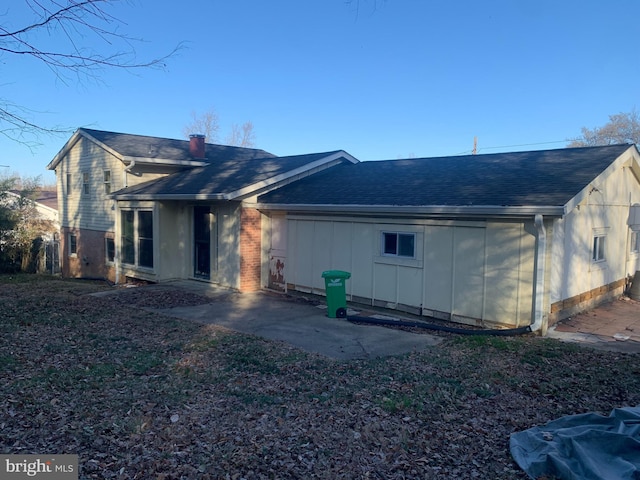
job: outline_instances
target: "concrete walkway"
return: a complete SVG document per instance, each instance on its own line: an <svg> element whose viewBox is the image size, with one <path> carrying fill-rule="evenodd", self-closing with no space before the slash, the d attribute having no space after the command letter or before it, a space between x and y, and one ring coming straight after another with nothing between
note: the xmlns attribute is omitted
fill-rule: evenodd
<svg viewBox="0 0 640 480"><path fill-rule="evenodd" d="M367 325L356 325L344 319L332 319L327 317L325 304L316 305L301 298L268 292L246 293L242 294L210 284L192 281L177 281L151 286L146 288L178 288L210 298L212 303L195 306L185 306L153 310L163 314L206 324L215 324L237 331L291 344L306 351L341 360L375 358L423 350L439 344L443 339L437 336ZM548 329L548 337L598 349L628 353L640 353L640 303L625 296L612 302L562 321ZM348 315L357 315L361 312L349 309ZM372 312L362 312L366 317Z"/></svg>
<svg viewBox="0 0 640 480"><path fill-rule="evenodd" d="M164 285L177 286L211 298L211 303L195 306L185 306L153 310L165 315L206 324L215 324L240 332L256 335L273 340L286 342L309 352L317 353L336 360L364 359L404 354L429 348L441 342L442 338L427 334L417 334L404 331L374 326L356 325L344 319L334 319L326 317L326 308L322 305L317 306L305 301L267 292L247 293L241 294L222 289L199 287L191 282L187 285L173 283ZM348 314L357 314L351 310Z"/></svg>

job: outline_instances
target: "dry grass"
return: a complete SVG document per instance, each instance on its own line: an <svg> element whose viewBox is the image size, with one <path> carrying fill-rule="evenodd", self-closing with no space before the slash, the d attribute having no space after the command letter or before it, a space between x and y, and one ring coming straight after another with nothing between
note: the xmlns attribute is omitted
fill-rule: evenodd
<svg viewBox="0 0 640 480"><path fill-rule="evenodd" d="M595 351L538 338L448 337L443 344L423 353L366 361L337 362L258 338L154 315L135 306L172 302L197 304L202 298L177 291L156 297L124 292L118 299L93 297L85 294L109 288L103 284L28 276L0 277L0 452L5 453L78 453L82 478L158 479L257 478L435 478L527 479L513 462L508 451L509 434L564 415L593 411L608 414L612 408L640 404L640 368L637 356Z"/></svg>

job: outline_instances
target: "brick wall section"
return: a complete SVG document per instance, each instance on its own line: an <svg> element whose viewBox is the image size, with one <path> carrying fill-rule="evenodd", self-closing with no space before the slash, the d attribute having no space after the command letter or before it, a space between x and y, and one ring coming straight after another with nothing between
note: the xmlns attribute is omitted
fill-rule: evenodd
<svg viewBox="0 0 640 480"><path fill-rule="evenodd" d="M60 251L61 267L62 276L69 278L97 278L115 281L115 269L105 264L106 255L105 248L105 237L111 235L107 232L81 229L80 230L63 227L61 231ZM68 233L75 233L77 241L77 253L74 257L69 255Z"/></svg>
<svg viewBox="0 0 640 480"><path fill-rule="evenodd" d="M240 291L245 292L250 292L260 290L261 286L261 260L262 255L261 246L261 214L258 210L250 208L242 208L241 214L240 237Z"/></svg>
<svg viewBox="0 0 640 480"><path fill-rule="evenodd" d="M590 309L594 308L600 304L610 301L623 294L627 286L628 279L621 279L606 285L602 286L583 293L552 304L550 308L549 324L552 325L568 317Z"/></svg>

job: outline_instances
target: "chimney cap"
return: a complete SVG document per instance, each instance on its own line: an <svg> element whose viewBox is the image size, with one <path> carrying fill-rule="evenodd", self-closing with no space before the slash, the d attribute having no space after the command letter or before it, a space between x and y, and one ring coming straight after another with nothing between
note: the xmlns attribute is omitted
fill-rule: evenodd
<svg viewBox="0 0 640 480"><path fill-rule="evenodd" d="M189 135L189 138L206 138L206 135L202 134L194 133Z"/></svg>

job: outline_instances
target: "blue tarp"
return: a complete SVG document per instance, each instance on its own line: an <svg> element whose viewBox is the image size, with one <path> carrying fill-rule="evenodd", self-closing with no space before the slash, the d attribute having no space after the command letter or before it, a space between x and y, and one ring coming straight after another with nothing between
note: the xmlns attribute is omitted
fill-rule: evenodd
<svg viewBox="0 0 640 480"><path fill-rule="evenodd" d="M566 416L550 422L543 426L536 427L510 435L510 450L513 457L518 464L531 478L536 479L542 476L553 476L562 480L624 480L640 480L640 406L615 409L607 416L591 413Z"/></svg>

